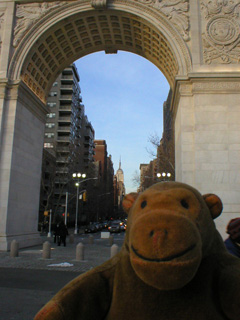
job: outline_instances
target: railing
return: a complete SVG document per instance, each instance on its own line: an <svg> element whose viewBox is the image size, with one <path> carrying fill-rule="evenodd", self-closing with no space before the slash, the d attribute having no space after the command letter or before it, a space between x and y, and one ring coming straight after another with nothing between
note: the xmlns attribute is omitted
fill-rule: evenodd
<svg viewBox="0 0 240 320"><path fill-rule="evenodd" d="M70 84L61 84L60 90L69 89L73 90L73 86Z"/></svg>
<svg viewBox="0 0 240 320"><path fill-rule="evenodd" d="M68 157L57 157L56 162L59 162L68 163Z"/></svg>
<svg viewBox="0 0 240 320"><path fill-rule="evenodd" d="M63 136L60 136L56 139L59 141L69 141L70 137L68 135L67 137Z"/></svg>
<svg viewBox="0 0 240 320"><path fill-rule="evenodd" d="M72 109L72 105L60 105L59 108L59 110L64 110L71 111Z"/></svg>
<svg viewBox="0 0 240 320"><path fill-rule="evenodd" d="M70 152L69 147L57 147L57 152Z"/></svg>
<svg viewBox="0 0 240 320"><path fill-rule="evenodd" d="M71 116L67 116L67 117L60 116L58 119L58 121L66 121L71 122Z"/></svg>
<svg viewBox="0 0 240 320"><path fill-rule="evenodd" d="M71 127L69 126L59 126L58 129L58 131L65 131L70 132Z"/></svg>
<svg viewBox="0 0 240 320"><path fill-rule="evenodd" d="M73 96L71 95L60 95L60 100L72 100L73 98Z"/></svg>

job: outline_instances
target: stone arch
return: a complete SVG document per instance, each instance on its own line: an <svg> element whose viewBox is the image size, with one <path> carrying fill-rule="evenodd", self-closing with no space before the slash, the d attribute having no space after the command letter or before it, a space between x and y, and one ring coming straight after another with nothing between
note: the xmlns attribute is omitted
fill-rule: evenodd
<svg viewBox="0 0 240 320"><path fill-rule="evenodd" d="M28 21L30 27L28 31L16 32L20 28L15 27L14 44L16 48L9 67L9 78L13 80L21 79L44 103L49 89L58 74L63 68L84 55L103 50L107 53L114 53L118 50L124 50L141 55L156 65L163 73L173 89L176 76L186 76L191 68L191 58L185 42L182 36L174 25L170 23L164 13L157 9L148 6L140 2L118 0L102 10L95 10L88 1L74 2L62 2L56 7L51 8L44 14L40 14L35 25Z"/></svg>

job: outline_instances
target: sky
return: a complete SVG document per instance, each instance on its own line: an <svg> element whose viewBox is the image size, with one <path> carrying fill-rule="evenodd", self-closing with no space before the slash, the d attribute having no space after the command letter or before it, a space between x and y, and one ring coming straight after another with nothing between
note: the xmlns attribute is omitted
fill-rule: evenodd
<svg viewBox="0 0 240 320"><path fill-rule="evenodd" d="M124 173L124 181L127 193L136 191L137 187L132 183L133 176L136 171L140 173L139 167L141 163L149 163L152 159L146 149L153 149L148 140L150 135L156 133L160 137L162 136L163 124L163 104L167 98L169 90L169 85L165 77L157 67L146 59L131 53L120 51L116 54L106 54L102 51L85 56L75 62L80 76L80 83L81 93L85 107L85 112L95 131L95 139L106 140L108 155L111 155L114 166L115 173L119 166L119 162L121 158L121 167Z"/></svg>

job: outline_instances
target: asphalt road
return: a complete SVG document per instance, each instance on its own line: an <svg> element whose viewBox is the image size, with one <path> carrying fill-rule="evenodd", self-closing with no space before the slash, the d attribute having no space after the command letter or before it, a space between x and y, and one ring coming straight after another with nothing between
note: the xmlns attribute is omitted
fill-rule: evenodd
<svg viewBox="0 0 240 320"><path fill-rule="evenodd" d="M32 320L35 315L46 302L50 300L53 295L60 290L63 286L80 274L76 272L72 272L41 270L22 269L4 268L0 268L0 320Z"/></svg>

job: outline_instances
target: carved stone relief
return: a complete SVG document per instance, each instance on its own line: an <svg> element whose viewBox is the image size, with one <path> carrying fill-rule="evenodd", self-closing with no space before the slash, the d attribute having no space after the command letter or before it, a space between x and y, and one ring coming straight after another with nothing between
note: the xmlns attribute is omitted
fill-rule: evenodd
<svg viewBox="0 0 240 320"><path fill-rule="evenodd" d="M16 7L16 19L17 17L16 25L14 29L14 34L13 47L17 47L22 38L27 32L30 27L40 19L43 15L47 13L51 10L67 3L68 2L62 2L59 1L55 2L34 3L26 4L18 4Z"/></svg>
<svg viewBox="0 0 240 320"><path fill-rule="evenodd" d="M5 13L0 11L0 54L1 56L2 41L3 30L4 16Z"/></svg>
<svg viewBox="0 0 240 320"><path fill-rule="evenodd" d="M240 0L215 0L211 1L205 0L201 2L201 7L203 18L203 29L206 31L202 34L203 48L203 54L204 62L208 64L225 63L240 63L240 33L239 35L240 27Z"/></svg>
<svg viewBox="0 0 240 320"><path fill-rule="evenodd" d="M63 1L59 1L55 2L52 2L21 4L16 5L16 25L14 29L14 35L13 46L17 47L19 43L22 38L27 32L30 27L35 23L43 16L51 10L67 3ZM189 41L189 0L134 0L136 1L153 7L161 11L174 25L180 33L185 41ZM91 0L91 6L97 9L102 9L107 7L107 0Z"/></svg>
<svg viewBox="0 0 240 320"><path fill-rule="evenodd" d="M185 41L189 41L190 37L189 34L189 0L137 0L137 1L142 3L153 7L161 11L174 25L178 30L182 36Z"/></svg>

